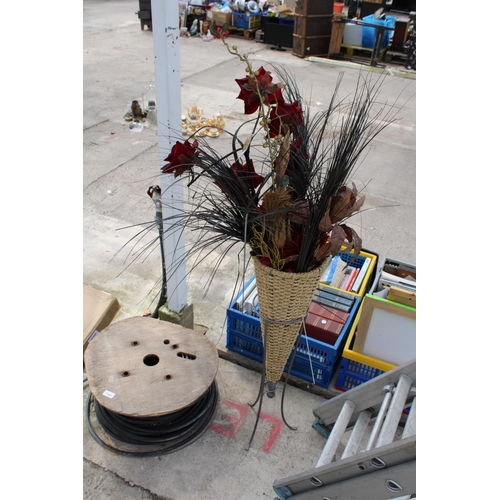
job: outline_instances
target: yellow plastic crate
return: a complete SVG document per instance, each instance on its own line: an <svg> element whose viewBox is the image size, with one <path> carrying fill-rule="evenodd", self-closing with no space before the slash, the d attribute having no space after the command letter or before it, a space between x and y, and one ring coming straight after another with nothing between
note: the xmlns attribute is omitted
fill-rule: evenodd
<svg viewBox="0 0 500 500"><path fill-rule="evenodd" d="M354 338L363 309L363 304L362 302L350 330L340 361L337 375L334 381L334 386L337 390L346 391L372 379L390 370L394 369L397 365L366 355L352 350L354 343ZM414 309L406 306L401 306L410 309ZM379 299L388 302L384 299Z"/></svg>
<svg viewBox="0 0 500 500"><path fill-rule="evenodd" d="M372 280L374 275L377 263L377 255L361 250L359 255L352 264L356 267L362 267L363 264L366 258L370 258L371 260L364 278L360 288L357 293L350 291L341 290L342 292L348 293L357 297L361 299L365 295ZM339 254L344 262L349 262L353 254L353 250L349 253L344 251L345 247L344 246ZM336 288L329 285L324 286L337 290L341 289Z"/></svg>
<svg viewBox="0 0 500 500"><path fill-rule="evenodd" d="M337 390L346 391L372 379L396 367L396 365L353 351L352 349L354 337L360 317L361 311L361 307L353 323L349 334L340 360L338 372L334 382L334 386Z"/></svg>
<svg viewBox="0 0 500 500"><path fill-rule="evenodd" d="M353 361L366 365L384 372L392 369L396 367L396 365L363 354L350 349L353 344L354 337L361 314L362 308L362 304L352 325L352 326L343 351L342 356Z"/></svg>

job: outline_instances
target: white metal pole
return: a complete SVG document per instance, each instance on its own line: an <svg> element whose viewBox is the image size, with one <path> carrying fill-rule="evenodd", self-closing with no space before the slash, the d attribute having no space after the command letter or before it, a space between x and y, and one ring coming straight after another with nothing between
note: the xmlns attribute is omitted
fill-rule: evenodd
<svg viewBox="0 0 500 500"><path fill-rule="evenodd" d="M159 145L159 169L165 165L164 160L171 150L182 129L181 124L180 48L179 11L178 2L166 0L152 0L152 23L154 50L157 117ZM187 305L185 254L184 236L182 228L172 230L167 218L164 222L164 236L165 262L167 273L167 292L168 308L175 312L179 312ZM174 181L174 174L161 174L162 204L162 210L164 219L182 212L184 196L183 183Z"/></svg>

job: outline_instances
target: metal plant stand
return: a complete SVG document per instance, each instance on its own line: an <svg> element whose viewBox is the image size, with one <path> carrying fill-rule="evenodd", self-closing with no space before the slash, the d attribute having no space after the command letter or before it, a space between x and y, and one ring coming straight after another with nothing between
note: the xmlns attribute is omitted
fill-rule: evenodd
<svg viewBox="0 0 500 500"><path fill-rule="evenodd" d="M260 416L263 400L263 395L266 394L270 398L274 398L277 385L277 383L275 382L266 381L266 356L267 350L266 346L268 337L267 334L267 327L269 323L281 325L292 325L300 322L304 327L305 325L304 318L288 321L278 321L260 316L261 323L263 319L264 326L263 339L263 353L262 372L259 393L254 403L247 403L252 407L259 403L256 420L252 434L248 443L244 450L248 451L249 450L257 428ZM293 353L286 373L281 400L281 414L283 422L292 430L297 430L297 428L288 424L285 418L283 406L286 388L289 376L295 357L300 337L300 330L297 335L294 347L292 349Z"/></svg>

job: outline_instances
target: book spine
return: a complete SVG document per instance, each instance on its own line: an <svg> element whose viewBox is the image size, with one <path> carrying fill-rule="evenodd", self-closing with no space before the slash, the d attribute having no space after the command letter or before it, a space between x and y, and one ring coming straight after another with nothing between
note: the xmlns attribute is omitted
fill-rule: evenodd
<svg viewBox="0 0 500 500"><path fill-rule="evenodd" d="M321 317L344 324L347 320L349 318L349 314L339 310L337 308L325 307L317 303L312 302L310 306L310 313L314 314Z"/></svg>
<svg viewBox="0 0 500 500"><path fill-rule="evenodd" d="M327 278L327 284L330 284L332 280L338 263L339 257L337 254L333 259L330 271Z"/></svg>
<svg viewBox="0 0 500 500"><path fill-rule="evenodd" d="M334 301L342 303L346 305L352 305L355 299L352 295L334 288L319 285L315 293L322 295L326 295L328 299L334 300Z"/></svg>
<svg viewBox="0 0 500 500"><path fill-rule="evenodd" d="M321 283L328 283L328 277L330 270L332 266L332 258L330 255L328 258L328 263L325 270L322 275L319 281Z"/></svg>
<svg viewBox="0 0 500 500"><path fill-rule="evenodd" d="M332 302L339 303L350 306L354 302L354 298L346 299L348 298L339 297L338 295L316 290L314 294Z"/></svg>
<svg viewBox="0 0 500 500"><path fill-rule="evenodd" d="M331 292L328 293L332 293L342 298L349 299L351 302L351 304L354 300L353 295L349 293L338 289L331 289Z"/></svg>
<svg viewBox="0 0 500 500"><path fill-rule="evenodd" d="M348 281L346 285L346 289L347 291L351 291L354 283L360 271L360 268L354 268Z"/></svg>
<svg viewBox="0 0 500 500"><path fill-rule="evenodd" d="M234 309L238 310L242 310L244 305L248 298L256 288L256 279L252 279L254 280L246 286L241 293L237 299L234 305Z"/></svg>
<svg viewBox="0 0 500 500"><path fill-rule="evenodd" d="M340 285L339 286L340 289L345 290L346 290L346 284L349 278L350 274L351 273L349 273L345 275Z"/></svg>
<svg viewBox="0 0 500 500"><path fill-rule="evenodd" d="M242 310L244 314L248 314L251 315L253 314L254 306L254 301L256 300L257 294L258 293L257 289L254 289L244 302L243 305Z"/></svg>
<svg viewBox="0 0 500 500"><path fill-rule="evenodd" d="M371 263L371 258L367 257L366 257L361 268L355 281L352 287L352 291L356 293L359 292L360 289L367 272Z"/></svg>
<svg viewBox="0 0 500 500"><path fill-rule="evenodd" d="M333 275L331 281L330 279L329 285L336 288L340 288L342 282L345 277L346 265L346 263L342 260L340 256L338 256L337 264Z"/></svg>
<svg viewBox="0 0 500 500"><path fill-rule="evenodd" d="M332 301L316 295L314 295L312 301L322 305L324 305L346 312L350 312L352 305L347 305L335 302Z"/></svg>

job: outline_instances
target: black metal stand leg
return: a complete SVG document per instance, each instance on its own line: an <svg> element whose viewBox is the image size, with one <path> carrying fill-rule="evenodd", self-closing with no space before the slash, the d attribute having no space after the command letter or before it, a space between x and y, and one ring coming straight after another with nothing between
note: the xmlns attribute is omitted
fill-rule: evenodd
<svg viewBox="0 0 500 500"><path fill-rule="evenodd" d="M300 339L300 332L297 336L293 351L292 359L291 359L286 375L284 383L281 401L281 413L282 419L286 426L292 430L297 430L297 427L289 425L286 420L284 414L284 398L288 380L298 347Z"/></svg>
<svg viewBox="0 0 500 500"><path fill-rule="evenodd" d="M265 390L266 358L267 331L267 322L265 322L265 325L263 337L263 353L262 370L261 379L258 396L256 400L253 404L248 403L252 408L260 400L256 419L253 431L249 441L245 449L247 451L249 450L255 434L258 424L260 416L262 406L263 398L263 394Z"/></svg>
<svg viewBox="0 0 500 500"><path fill-rule="evenodd" d="M261 398L264 390L265 380L265 362L263 361L262 371L260 384L259 391L257 398L253 404L252 403L248 403L250 407L254 407ZM265 354L265 350L264 348L264 352ZM265 356L264 359L265 361Z"/></svg>
<svg viewBox="0 0 500 500"><path fill-rule="evenodd" d="M264 319L264 330L263 337L264 341L263 350L263 362L261 378L258 397L253 404L247 403L252 407L259 403L256 419L252 434L248 443L244 449L248 451L254 438L258 425L262 407L264 393L267 393L269 398L274 398L277 384L274 382L267 382L268 386L267 392L265 387L266 381L266 363L267 325L270 320ZM286 426L292 430L297 430L297 427L294 427L288 424L284 416L284 399L286 387L289 376L296 354L300 338L300 333L298 333L296 339L293 350L293 354L289 365L285 379L281 401L281 416ZM304 323L303 317L302 319L289 322L277 322L275 323L292 324L300 321Z"/></svg>
<svg viewBox="0 0 500 500"><path fill-rule="evenodd" d="M258 424L260 416L262 405L263 400L262 393L262 388L261 391L259 395L259 400L260 400L256 419L253 431L249 441L245 449L247 451L249 450L255 434Z"/></svg>

